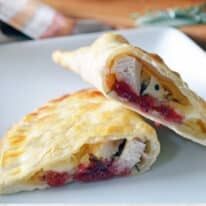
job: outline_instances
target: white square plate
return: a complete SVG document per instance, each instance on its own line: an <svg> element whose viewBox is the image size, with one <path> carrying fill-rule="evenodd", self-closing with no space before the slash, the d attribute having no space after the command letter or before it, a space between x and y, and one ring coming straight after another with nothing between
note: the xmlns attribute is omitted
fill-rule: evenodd
<svg viewBox="0 0 206 206"><path fill-rule="evenodd" d="M85 203L126 203L191 202L201 202L206 201L206 148L178 137L177 135L172 132L162 128L158 133L161 141L161 153L153 169L146 173L138 176L122 178L117 178L112 180L86 184L75 183L59 188L42 191L28 192L7 196L0 196L0 202L9 203L38 202ZM51 99L76 90L91 86L81 81L78 76L62 69L53 63L51 59L51 55L52 51L58 48L67 49L72 49L87 45L93 41L99 34L85 35L32 42L20 43L2 46L0 48L0 114L1 118L0 129L0 136L2 136L9 127L16 122L27 113ZM188 38L178 31L170 28L144 28L139 30L120 31L130 42L151 52L155 52L161 55L170 67L181 73L183 77L194 90L199 93L202 97L206 98L206 54Z"/></svg>

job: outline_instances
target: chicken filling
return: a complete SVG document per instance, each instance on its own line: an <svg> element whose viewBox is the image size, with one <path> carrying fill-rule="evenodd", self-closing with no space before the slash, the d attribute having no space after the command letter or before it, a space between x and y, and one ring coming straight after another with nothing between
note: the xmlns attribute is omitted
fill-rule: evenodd
<svg viewBox="0 0 206 206"><path fill-rule="evenodd" d="M109 179L116 176L126 176L130 174L134 168L139 171L140 167L145 155L146 144L137 139L129 140L124 139L122 140L118 140L109 142L101 145L94 150L97 150L89 154L89 160L85 163L80 163L74 171L64 172L52 171L48 171L44 172L42 179L47 184L52 187L60 186L65 184L73 180L84 182L88 182Z"/></svg>
<svg viewBox="0 0 206 206"><path fill-rule="evenodd" d="M122 58L115 63L111 71L115 74L115 82L112 89L120 97L134 104L144 112L147 113L152 112L157 115L159 115L165 120L170 122L179 123L183 121L183 117L180 113L175 111L168 103L176 100L169 91L160 84L156 78L149 74L148 75L147 71L142 67L145 66L140 63L133 57L126 57Z"/></svg>

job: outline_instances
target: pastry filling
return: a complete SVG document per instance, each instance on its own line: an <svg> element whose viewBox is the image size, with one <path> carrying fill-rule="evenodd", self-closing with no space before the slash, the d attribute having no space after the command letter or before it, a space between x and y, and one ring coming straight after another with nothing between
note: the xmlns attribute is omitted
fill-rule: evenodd
<svg viewBox="0 0 206 206"><path fill-rule="evenodd" d="M106 143L101 145L94 153L86 154L90 157L86 163L82 162L78 165L74 171L67 171L63 172L53 171L48 171L44 172L42 179L48 185L51 187L55 187L63 185L74 180L81 182L89 182L109 179L116 176L126 176L130 174L134 168L139 171L145 155L146 144L142 142L137 139L129 140L124 139L122 140L118 140Z"/></svg>
<svg viewBox="0 0 206 206"><path fill-rule="evenodd" d="M115 81L112 88L119 97L125 99L131 103L136 105L142 111L146 113L150 113L152 112L157 114L155 115L160 115L163 119L170 122L179 123L183 121L183 116L178 112L173 109L168 103L172 101L178 102L172 95L172 93L162 86L154 76L147 74L145 68L143 71L143 65L137 62L135 58L127 56L121 59L115 63L112 70L115 74Z"/></svg>
<svg viewBox="0 0 206 206"><path fill-rule="evenodd" d="M47 171L43 176L43 181L45 181L49 186L54 187L60 186L66 184L68 181L69 183L70 178L71 178L68 172L59 172L51 171Z"/></svg>

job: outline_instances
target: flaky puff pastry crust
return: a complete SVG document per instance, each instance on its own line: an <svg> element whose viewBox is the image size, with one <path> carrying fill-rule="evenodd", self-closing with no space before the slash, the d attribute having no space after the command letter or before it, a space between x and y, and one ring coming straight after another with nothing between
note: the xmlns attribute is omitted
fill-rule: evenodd
<svg viewBox="0 0 206 206"><path fill-rule="evenodd" d="M160 146L154 129L140 118L137 114L125 108L120 104L114 101L106 99L99 91L92 89L88 89L77 92L71 95L67 95L49 102L44 106L29 114L21 121L8 131L8 132L3 138L1 162L0 163L0 193L8 193L17 192L23 190L27 190L40 189L48 186L41 184L34 176L39 173L49 170L63 170L74 166L79 163L77 154L84 145L100 144L109 141L124 139L130 140L136 137L147 145L146 151L147 159L140 167L141 171L149 169L158 156L160 150Z"/></svg>
<svg viewBox="0 0 206 206"><path fill-rule="evenodd" d="M85 80L93 85L107 96L124 104L123 105L136 112L139 113L147 118L160 123L175 131L177 133L188 139L201 144L206 145L206 105L205 101L193 92L182 79L179 74L169 69L163 61L158 55L149 53L137 47L132 46L123 36L113 33L106 33L97 39L91 46L78 49L77 51L67 52L57 51L53 53L53 60L58 64L77 73ZM130 56L134 57L144 65L143 70L147 71L147 73L156 77L166 88L172 92L175 97L179 102L178 104L175 103L171 106L178 111L180 111L184 118L182 122L178 124L165 121L164 119L142 111L137 107L127 101L120 98L111 91L115 81L114 75L112 73L112 66L117 59L125 56Z"/></svg>

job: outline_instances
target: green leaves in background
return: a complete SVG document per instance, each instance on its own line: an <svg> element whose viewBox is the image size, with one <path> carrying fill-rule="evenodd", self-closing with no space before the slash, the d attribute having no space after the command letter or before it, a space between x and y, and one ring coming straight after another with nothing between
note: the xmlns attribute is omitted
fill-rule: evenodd
<svg viewBox="0 0 206 206"><path fill-rule="evenodd" d="M137 26L146 25L169 26L173 26L178 27L185 25L196 24L206 24L206 3L204 4L203 4L182 9L180 8L170 9L163 11L158 11L148 12L144 15L143 16L138 13L135 13L131 15L135 22Z"/></svg>

